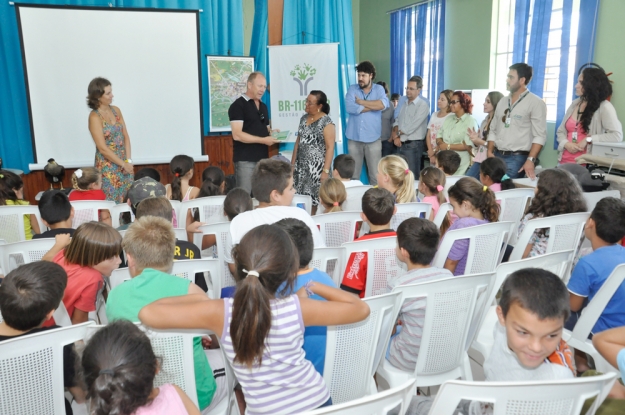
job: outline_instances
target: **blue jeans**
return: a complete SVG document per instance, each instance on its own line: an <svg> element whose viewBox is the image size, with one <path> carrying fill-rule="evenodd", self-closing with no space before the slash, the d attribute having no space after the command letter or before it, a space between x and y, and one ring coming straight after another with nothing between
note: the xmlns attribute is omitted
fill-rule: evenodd
<svg viewBox="0 0 625 415"><path fill-rule="evenodd" d="M399 148L395 146L393 142L389 142L388 139L381 139L382 141L382 157L384 157L388 155L396 154Z"/></svg>
<svg viewBox="0 0 625 415"><path fill-rule="evenodd" d="M465 174L467 176L472 177L478 180L480 180L480 167L481 163L479 162L474 162L469 169Z"/></svg>
<svg viewBox="0 0 625 415"><path fill-rule="evenodd" d="M425 140L413 140L411 141L407 141L402 143L401 147L398 148L398 154L405 156L408 162L409 169L414 173L415 180L419 180L422 155L423 155L425 147Z"/></svg>
<svg viewBox="0 0 625 415"><path fill-rule="evenodd" d="M528 155L502 155L497 149L494 153L496 157L503 159L507 166L507 174L511 179L520 178L525 178L525 173L523 172L519 173L519 171L524 164L527 159Z"/></svg>

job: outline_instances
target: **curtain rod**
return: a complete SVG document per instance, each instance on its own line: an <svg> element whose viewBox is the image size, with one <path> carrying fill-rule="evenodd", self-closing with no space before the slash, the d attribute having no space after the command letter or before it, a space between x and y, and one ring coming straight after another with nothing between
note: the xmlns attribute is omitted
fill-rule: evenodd
<svg viewBox="0 0 625 415"><path fill-rule="evenodd" d="M408 9L421 4L431 2L434 0L421 0L407 6L402 7L390 10L385 13L387 14L391 14L391 13L403 10Z"/></svg>

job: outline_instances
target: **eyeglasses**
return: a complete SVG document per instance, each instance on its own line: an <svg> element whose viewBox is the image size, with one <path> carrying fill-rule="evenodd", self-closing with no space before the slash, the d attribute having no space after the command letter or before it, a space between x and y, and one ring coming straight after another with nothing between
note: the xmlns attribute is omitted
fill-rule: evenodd
<svg viewBox="0 0 625 415"><path fill-rule="evenodd" d="M259 111L258 113L260 117L260 120L262 121L266 120L265 119L264 113L263 113Z"/></svg>
<svg viewBox="0 0 625 415"><path fill-rule="evenodd" d="M507 109L504 111L504 115L502 117L502 122L506 123L505 122L509 112L509 109Z"/></svg>
<svg viewBox="0 0 625 415"><path fill-rule="evenodd" d="M452 100L448 102L450 103L448 104L458 104L461 102L457 100Z"/></svg>
<svg viewBox="0 0 625 415"><path fill-rule="evenodd" d="M317 105L317 103L316 102L312 102L307 100L305 102L306 105Z"/></svg>
<svg viewBox="0 0 625 415"><path fill-rule="evenodd" d="M415 91L419 89L417 88L409 87L405 87L405 90Z"/></svg>

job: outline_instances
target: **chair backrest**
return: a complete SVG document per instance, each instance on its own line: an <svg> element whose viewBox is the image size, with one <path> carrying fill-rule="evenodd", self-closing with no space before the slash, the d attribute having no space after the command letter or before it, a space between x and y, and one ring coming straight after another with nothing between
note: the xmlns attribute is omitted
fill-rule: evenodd
<svg viewBox="0 0 625 415"><path fill-rule="evenodd" d="M464 274L471 274L489 272L494 272L501 261L503 252L508 237L514 224L511 222L494 222L450 231L446 232L431 265L442 268L455 241L465 239L469 239L469 248L465 270Z"/></svg>
<svg viewBox="0 0 625 415"><path fill-rule="evenodd" d="M533 219L527 221L522 233L518 237L517 242L510 256L510 261L515 261L521 259L526 248L530 241L535 230L543 228L549 228L549 235L546 253L556 252L563 250L574 249L577 253L583 234L584 225L591 213L586 212L580 212Z"/></svg>
<svg viewBox="0 0 625 415"><path fill-rule="evenodd" d="M227 221L227 218L224 213L223 208L223 203L226 196L222 195L217 196L212 196L193 199L188 201L180 202L180 205L177 218L179 226L183 227L186 222L187 213L189 209L196 208L199 210L199 222L212 223Z"/></svg>
<svg viewBox="0 0 625 415"><path fill-rule="evenodd" d="M585 401L590 398L597 397L585 415L593 415L606 397L615 380L615 373L609 374L553 381L509 382L485 382L449 381L444 383L436 396L429 413L439 415L449 415L453 414L461 400L467 400L494 403L493 415L532 415L536 414L565 415L576 415L580 414Z"/></svg>
<svg viewBox="0 0 625 415"><path fill-rule="evenodd" d="M398 262L395 249L398 239L394 236L389 237L377 238L361 241L356 241L343 244L343 246L346 250L345 255L346 263L342 278L347 270L348 262L351 254L367 253L367 275L365 293L365 297L383 294L387 293L388 285L388 281L401 275L405 272L403 268Z"/></svg>
<svg viewBox="0 0 625 415"><path fill-rule="evenodd" d="M308 195L303 195L295 194L292 201L291 206L303 208L310 215L311 215L312 209L312 198Z"/></svg>
<svg viewBox="0 0 625 415"><path fill-rule="evenodd" d="M189 397L197 407L198 404L195 376L193 353L193 338L204 336L209 332L203 332L164 330L158 330L146 327L138 323L134 323L149 337L155 355L162 358L160 369L154 380L154 387L158 387L167 383L174 384L181 388ZM90 338L98 330L105 326L92 325L88 330L85 338Z"/></svg>
<svg viewBox="0 0 625 415"><path fill-rule="evenodd" d="M0 342L0 395L0 414L38 414L65 415L63 346L84 339L86 334L86 328L93 324L89 322L82 324L50 330L5 341Z"/></svg>
<svg viewBox="0 0 625 415"><path fill-rule="evenodd" d="M442 224L447 214L448 213L453 211L453 206L449 203L444 203L442 204L441 204L434 218L434 223L439 229Z"/></svg>
<svg viewBox="0 0 625 415"><path fill-rule="evenodd" d="M71 318L68 313L62 300L57 308L54 312L53 316L55 324L59 326L64 327L72 326Z"/></svg>
<svg viewBox="0 0 625 415"><path fill-rule="evenodd" d="M343 211L355 211L362 212L362 198L365 192L373 186L363 185L361 186L355 186L346 188L347 197L345 202L343 204Z"/></svg>
<svg viewBox="0 0 625 415"><path fill-rule="evenodd" d="M171 274L188 280L194 283L195 281L195 274L200 272L204 273L204 278L209 289L212 285L213 293L212 298L216 299L220 298L221 288L220 274L219 267L220 263L218 259L208 258L195 258L197 259L181 260L175 260L172 269ZM210 276L208 278L206 273Z"/></svg>
<svg viewBox="0 0 625 415"><path fill-rule="evenodd" d="M499 221L510 221L516 223L510 235L509 239L509 243L513 245L516 240L516 229L518 228L518 224L524 215L527 206L529 202L534 196L534 188L517 188L498 192L495 193L496 198L500 205Z"/></svg>
<svg viewBox="0 0 625 415"><path fill-rule="evenodd" d="M1 246L0 250L2 257L2 263L6 269L3 268L5 275L9 272L21 265L41 260L44 255L55 245L55 238L44 238L6 244Z"/></svg>
<svg viewBox="0 0 625 415"><path fill-rule="evenodd" d="M586 201L587 207L587 211L590 212L594 209L598 201L606 197L611 197L621 199L621 195L619 190L603 190L605 191L593 192L584 192L583 195Z"/></svg>
<svg viewBox="0 0 625 415"><path fill-rule="evenodd" d="M174 228L175 236L176 234L176 239L184 241L188 241L188 236L185 228Z"/></svg>
<svg viewBox="0 0 625 415"><path fill-rule="evenodd" d="M412 398L415 394L415 380L413 379L395 388L387 390L371 395L340 404L334 404L330 406L303 413L307 415L339 414L344 415L379 414L385 414L392 413L405 414Z"/></svg>
<svg viewBox="0 0 625 415"><path fill-rule="evenodd" d="M606 306L612 298L616 291L622 284L625 279L625 264L621 264L615 268L597 292L593 298L584 309L575 326L572 332L572 337L581 341L585 341L588 337L592 329L603 312Z"/></svg>
<svg viewBox="0 0 625 415"><path fill-rule="evenodd" d="M327 247L339 247L346 242L351 242L355 239L358 223L362 223L362 219L359 212L348 212L344 211L312 216L313 220L318 227Z"/></svg>
<svg viewBox="0 0 625 415"><path fill-rule="evenodd" d="M443 193L444 193L445 198L448 198L448 194L449 188L453 186L457 181L466 176L449 176L445 177L445 184Z"/></svg>
<svg viewBox="0 0 625 415"><path fill-rule="evenodd" d="M483 317L487 298L495 279L495 273L469 275L407 285L396 286L393 291L401 293L402 303L408 299L424 298L426 302L424 323L420 347L414 372L419 386L439 385L445 381L458 378L462 375L464 362L467 356L468 347L472 342L476 327Z"/></svg>
<svg viewBox="0 0 625 415"><path fill-rule="evenodd" d="M368 318L360 322L341 326L328 326L327 330L325 363L323 376L331 395L333 404L337 404L364 397L369 393L377 365L375 365L378 352L378 344L382 335L384 335L383 342L387 344L390 336L390 331L399 311L399 294L392 293L365 299L370 309L370 314Z"/></svg>
<svg viewBox="0 0 625 415"><path fill-rule="evenodd" d="M122 283L131 279L132 278L129 272L128 268L120 268L113 270L109 279L109 281L111 290Z"/></svg>
<svg viewBox="0 0 625 415"><path fill-rule="evenodd" d="M197 245L201 250L202 239L204 235L215 235L216 239L217 257L220 262L220 274L221 288L237 285L234 278L228 267L228 264L225 260L225 247L230 245L228 241L230 237L230 222L220 222L202 226L197 229L203 233L194 233L194 244Z"/></svg>
<svg viewBox="0 0 625 415"><path fill-rule="evenodd" d="M428 220L432 209L432 205L428 203L414 202L412 203L408 203L396 204L396 212L393 216L391 220L391 228L396 231L400 224L405 220L409 218L416 217L422 217Z"/></svg>
<svg viewBox="0 0 625 415"><path fill-rule="evenodd" d="M345 247L325 247L323 248L314 248L312 260L309 264L310 267L316 268L328 274L339 288L343 274L342 276L342 271L344 270L346 258L345 257Z"/></svg>
<svg viewBox="0 0 625 415"><path fill-rule="evenodd" d="M17 242L26 240L23 215L35 215L39 223L40 229L45 229L37 206L27 205L18 205L16 206L0 206L0 238L5 240L8 243Z"/></svg>
<svg viewBox="0 0 625 415"><path fill-rule="evenodd" d="M513 183L518 186L523 186L527 187L536 188L538 180L537 179L525 178L522 178L518 179L512 179Z"/></svg>
<svg viewBox="0 0 625 415"><path fill-rule="evenodd" d="M109 209L110 215L111 215L112 227L116 229L121 225L120 220L120 215L127 212L130 213L131 217L133 216L131 207L126 203L117 204Z"/></svg>
<svg viewBox="0 0 625 415"><path fill-rule="evenodd" d="M98 200L96 201L74 201L70 202L74 210L74 215L72 221L72 227L75 229L83 223L91 221L99 221L99 210L109 210L116 206L115 202Z"/></svg>

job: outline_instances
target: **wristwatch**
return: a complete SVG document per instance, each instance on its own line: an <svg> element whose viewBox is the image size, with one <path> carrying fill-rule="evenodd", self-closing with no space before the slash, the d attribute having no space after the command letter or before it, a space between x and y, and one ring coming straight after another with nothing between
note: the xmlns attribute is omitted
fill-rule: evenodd
<svg viewBox="0 0 625 415"><path fill-rule="evenodd" d="M322 169L323 173L329 174L330 173L329 169Z"/></svg>
<svg viewBox="0 0 625 415"><path fill-rule="evenodd" d="M527 157L527 161L528 160L535 164L536 162L536 158L534 157L529 156L531 157Z"/></svg>
<svg viewBox="0 0 625 415"><path fill-rule="evenodd" d="M130 159L126 159L125 162L132 164L132 160Z"/></svg>

